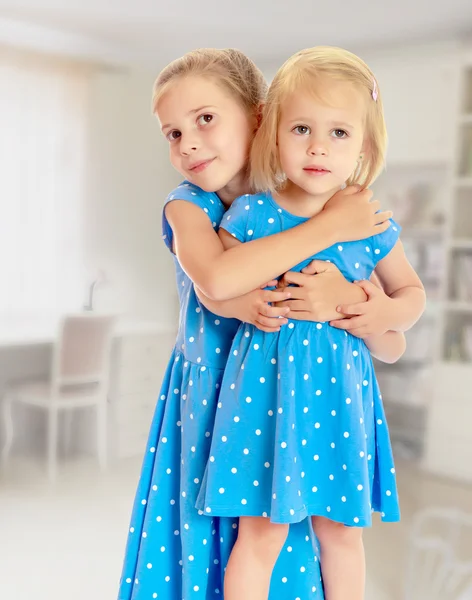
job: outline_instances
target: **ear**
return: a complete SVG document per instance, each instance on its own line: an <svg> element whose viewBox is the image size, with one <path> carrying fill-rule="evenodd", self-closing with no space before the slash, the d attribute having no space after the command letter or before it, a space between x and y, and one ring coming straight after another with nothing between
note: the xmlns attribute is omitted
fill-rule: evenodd
<svg viewBox="0 0 472 600"><path fill-rule="evenodd" d="M371 143L369 139L365 138L362 145L360 153L360 159L364 162L370 157L371 149Z"/></svg>

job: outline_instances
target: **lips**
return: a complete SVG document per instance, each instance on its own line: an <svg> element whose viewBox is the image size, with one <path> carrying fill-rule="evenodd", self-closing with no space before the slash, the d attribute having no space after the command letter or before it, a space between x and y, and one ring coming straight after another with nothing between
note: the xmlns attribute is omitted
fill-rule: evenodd
<svg viewBox="0 0 472 600"><path fill-rule="evenodd" d="M200 161L193 164L189 166L189 170L194 173L198 173L203 171L204 170L212 163L214 159L208 159L206 160Z"/></svg>
<svg viewBox="0 0 472 600"><path fill-rule="evenodd" d="M315 174L325 174L330 173L330 170L318 165L311 165L304 168L304 171Z"/></svg>

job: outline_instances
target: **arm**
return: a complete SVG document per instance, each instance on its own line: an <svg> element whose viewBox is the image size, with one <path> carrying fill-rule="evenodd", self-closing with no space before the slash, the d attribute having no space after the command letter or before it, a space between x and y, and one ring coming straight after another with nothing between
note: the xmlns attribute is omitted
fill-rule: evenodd
<svg viewBox="0 0 472 600"><path fill-rule="evenodd" d="M372 356L385 363L392 364L399 360L406 350L406 340L403 333L392 331L387 331L387 332L379 336L372 335L363 339Z"/></svg>
<svg viewBox="0 0 472 600"><path fill-rule="evenodd" d="M197 288L195 288L196 294L204 306L213 313L226 318L235 318L243 322L250 323L254 325L261 330L269 333L279 331L281 326L288 322L285 316L289 310L288 308L272 306L269 303L276 303L291 296L288 292L282 291L270 291L261 289L255 290L238 298L222 301L216 301L211 299L206 296ZM266 285L276 285L275 281Z"/></svg>
<svg viewBox="0 0 472 600"><path fill-rule="evenodd" d="M368 296L367 302L348 306L340 306L339 311L352 317L346 320L334 321L331 325L347 330L360 337L365 337L373 334L380 335L390 330L401 332L407 331L416 323L423 313L425 305L425 291L420 279L406 258L402 243L398 240L393 248L376 266L376 274L382 289L368 281L361 281L356 283L365 291Z"/></svg>
<svg viewBox="0 0 472 600"><path fill-rule="evenodd" d="M174 200L166 206L166 215L174 234L174 247L180 263L190 278L207 297L216 300L225 300L239 296L257 288L308 257L330 246L338 240L360 239L386 230L389 226L390 212L377 213L379 201L370 202L371 194L369 190L358 192L356 188L346 188L334 196L319 215L293 229L268 237L231 247L226 252L221 241L215 233L207 215L198 207L185 200ZM233 239L231 235L225 232L221 235Z"/></svg>

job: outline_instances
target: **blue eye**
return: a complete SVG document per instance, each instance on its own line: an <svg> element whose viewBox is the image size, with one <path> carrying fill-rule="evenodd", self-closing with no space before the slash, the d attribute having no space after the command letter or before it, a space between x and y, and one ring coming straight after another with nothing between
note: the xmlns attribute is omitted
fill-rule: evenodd
<svg viewBox="0 0 472 600"><path fill-rule="evenodd" d="M299 135L309 135L311 132L310 128L308 126L302 125L298 125L292 130L295 132Z"/></svg>

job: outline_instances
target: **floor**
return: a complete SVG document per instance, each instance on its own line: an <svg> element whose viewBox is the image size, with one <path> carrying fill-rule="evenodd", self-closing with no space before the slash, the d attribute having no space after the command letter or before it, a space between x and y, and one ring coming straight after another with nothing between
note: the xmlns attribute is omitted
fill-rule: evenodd
<svg viewBox="0 0 472 600"><path fill-rule="evenodd" d="M103 475L92 461L64 464L55 485L49 485L44 476L41 463L15 459L0 476L0 595L7 600L115 600L130 509L140 465L137 459L123 461L113 466ZM368 569L368 587L366 600L403 600L404 576L410 528L413 516L421 508L432 505L459 508L472 511L472 488L432 478L407 465L397 465L403 516L401 524L383 524L376 522L373 528L364 532ZM472 547L472 534L468 545Z"/></svg>

